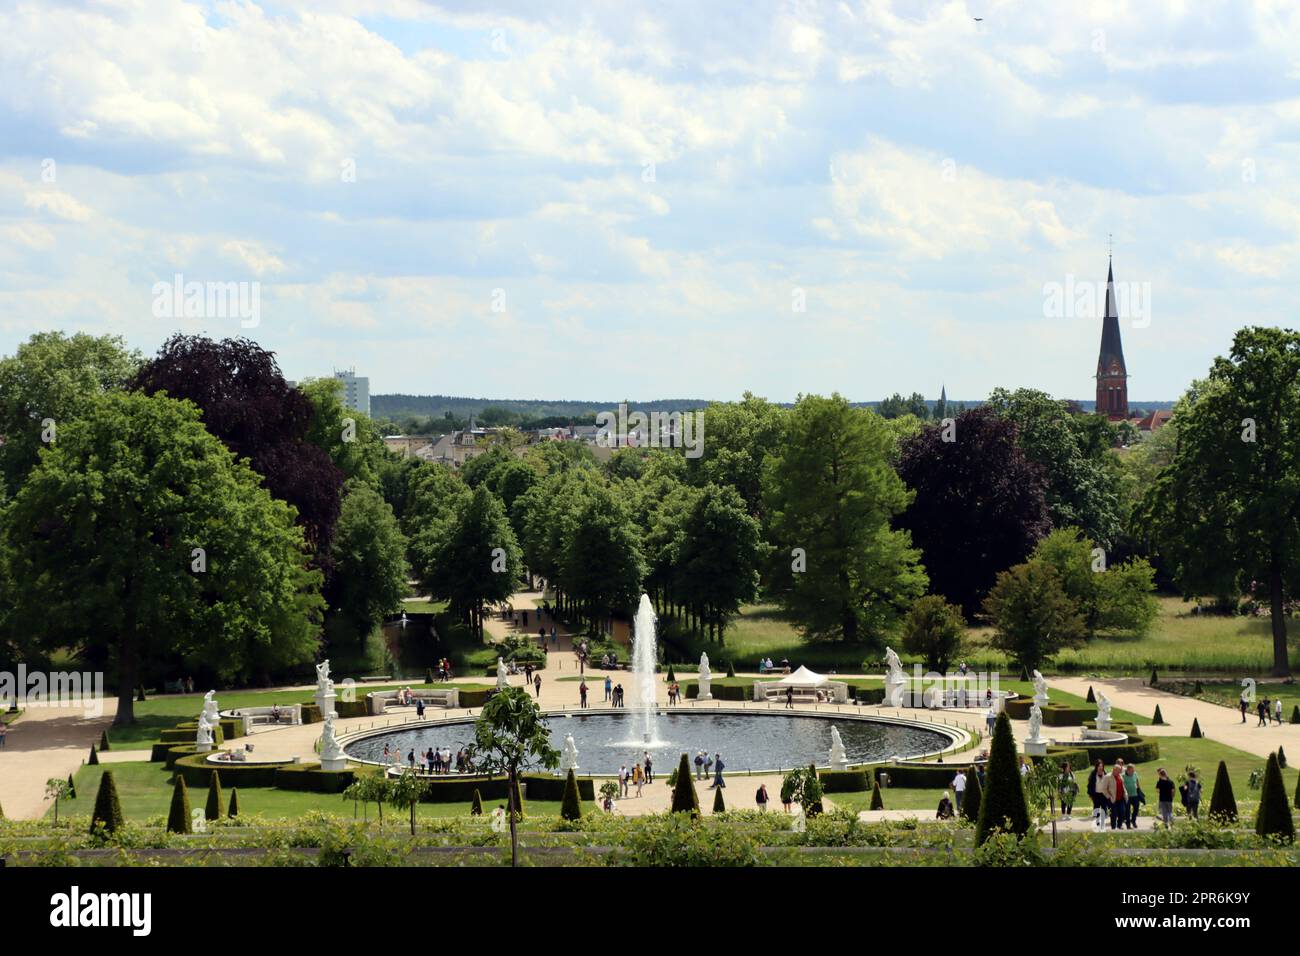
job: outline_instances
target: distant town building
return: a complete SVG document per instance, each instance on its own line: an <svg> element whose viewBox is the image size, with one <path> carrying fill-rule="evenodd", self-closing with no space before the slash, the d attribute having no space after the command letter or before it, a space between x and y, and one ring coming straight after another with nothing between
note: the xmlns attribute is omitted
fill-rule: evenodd
<svg viewBox="0 0 1300 956"><path fill-rule="evenodd" d="M334 378L343 384L343 401L347 408L370 415L369 378L355 376L355 369L339 370L335 369Z"/></svg>

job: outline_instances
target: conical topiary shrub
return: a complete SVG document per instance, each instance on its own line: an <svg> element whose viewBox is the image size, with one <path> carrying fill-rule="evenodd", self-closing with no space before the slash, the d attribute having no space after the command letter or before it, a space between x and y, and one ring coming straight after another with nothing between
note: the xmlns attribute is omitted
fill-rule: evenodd
<svg viewBox="0 0 1300 956"><path fill-rule="evenodd" d="M481 795L478 789L476 788L473 793L470 812L472 816L482 816L482 802Z"/></svg>
<svg viewBox="0 0 1300 956"><path fill-rule="evenodd" d="M581 801L578 787L574 770L569 768L564 788L561 803L560 815L563 819L571 821L579 820L582 814Z"/></svg>
<svg viewBox="0 0 1300 956"><path fill-rule="evenodd" d="M674 667L670 664L667 671L666 682L671 684L676 681L676 677Z"/></svg>
<svg viewBox="0 0 1300 956"><path fill-rule="evenodd" d="M1213 820L1223 823L1237 822L1238 818L1238 809L1225 761L1221 760L1218 766L1209 808L1209 817Z"/></svg>
<svg viewBox="0 0 1300 956"><path fill-rule="evenodd" d="M976 845L982 845L995 831L1002 830L1022 836L1029 830L1029 817L1010 721L1004 711L997 717L986 770L986 785L976 830Z"/></svg>
<svg viewBox="0 0 1300 956"><path fill-rule="evenodd" d="M1294 805L1296 809L1300 809L1300 776L1297 779L1297 785L1294 800Z"/></svg>
<svg viewBox="0 0 1300 956"><path fill-rule="evenodd" d="M1152 720L1152 725L1161 726L1165 724L1160 707L1157 703Z"/></svg>
<svg viewBox="0 0 1300 956"><path fill-rule="evenodd" d="M1158 681L1158 675L1156 669L1153 667L1150 678L1149 685L1153 686L1157 685Z"/></svg>
<svg viewBox="0 0 1300 956"><path fill-rule="evenodd" d="M76 799L77 795L76 791L75 782L72 774L69 774L67 782L68 784L67 799Z"/></svg>
<svg viewBox="0 0 1300 956"><path fill-rule="evenodd" d="M211 821L219 820L223 814L224 808L218 771L214 770L211 773L205 809L205 819Z"/></svg>
<svg viewBox="0 0 1300 956"><path fill-rule="evenodd" d="M1096 703L1096 699L1094 689L1090 684L1086 697L1086 702L1091 703Z"/></svg>
<svg viewBox="0 0 1300 956"><path fill-rule="evenodd" d="M1277 757L1280 768L1285 769L1287 766L1287 762L1284 750L1280 745L1277 752Z"/></svg>
<svg viewBox="0 0 1300 956"><path fill-rule="evenodd" d="M977 774L973 768L967 773L967 784L962 809L961 816L973 824L978 824L983 791Z"/></svg>
<svg viewBox="0 0 1300 956"><path fill-rule="evenodd" d="M101 734L99 749L102 752L108 752L111 748L106 728Z"/></svg>
<svg viewBox="0 0 1300 956"><path fill-rule="evenodd" d="M87 762L88 765L99 765L98 753L95 746L92 744Z"/></svg>
<svg viewBox="0 0 1300 956"><path fill-rule="evenodd" d="M228 818L233 819L239 817L239 810L238 793L237 788L232 788L227 814Z"/></svg>
<svg viewBox="0 0 1300 956"><path fill-rule="evenodd" d="M183 776L178 773L175 777L173 792L166 826L167 832L187 834L192 832L191 813L187 787Z"/></svg>
<svg viewBox="0 0 1300 956"><path fill-rule="evenodd" d="M1294 725L1296 724L1300 724L1300 704L1298 704L1293 707L1293 711L1289 722Z"/></svg>
<svg viewBox="0 0 1300 956"><path fill-rule="evenodd" d="M430 685L434 683L434 677L431 668L426 668L425 683Z"/></svg>
<svg viewBox="0 0 1300 956"><path fill-rule="evenodd" d="M113 833L122 828L124 821L112 770L106 770L102 775L90 821L90 830L92 834L100 825L106 832Z"/></svg>
<svg viewBox="0 0 1300 956"><path fill-rule="evenodd" d="M872 795L869 810L881 810L885 809L879 780L876 780L872 790Z"/></svg>
<svg viewBox="0 0 1300 956"><path fill-rule="evenodd" d="M726 809L722 788L719 788L714 790L715 794L712 811L716 814L725 813Z"/></svg>
<svg viewBox="0 0 1300 956"><path fill-rule="evenodd" d="M730 678L734 678L736 674L732 661L728 660L727 664L726 673L726 677Z"/></svg>
<svg viewBox="0 0 1300 956"><path fill-rule="evenodd" d="M1190 736L1192 738L1202 738L1203 734L1200 728L1198 719L1195 718L1191 729Z"/></svg>
<svg viewBox="0 0 1300 956"><path fill-rule="evenodd" d="M1295 831L1290 808L1287 804L1280 766L1276 754L1270 754L1266 764L1260 796L1260 802L1256 822L1256 834L1262 837L1268 837L1288 843L1294 842Z"/></svg>
<svg viewBox="0 0 1300 956"><path fill-rule="evenodd" d="M683 753L680 760L672 795L671 812L688 812L697 817L700 811L698 799L691 775L691 770L687 754Z"/></svg>
<svg viewBox="0 0 1300 956"><path fill-rule="evenodd" d="M1030 682L1030 676L1028 670L1026 666L1022 665L1022 669L1020 675L1020 681L1026 683Z"/></svg>

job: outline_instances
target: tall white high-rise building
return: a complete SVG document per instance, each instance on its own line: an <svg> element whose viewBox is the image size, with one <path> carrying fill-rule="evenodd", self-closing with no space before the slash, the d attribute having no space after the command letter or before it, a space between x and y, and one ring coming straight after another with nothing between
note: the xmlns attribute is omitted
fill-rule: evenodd
<svg viewBox="0 0 1300 956"><path fill-rule="evenodd" d="M356 377L355 369L335 370L334 377L343 384L343 402L350 409L362 412L366 415L370 415L369 381L368 377Z"/></svg>

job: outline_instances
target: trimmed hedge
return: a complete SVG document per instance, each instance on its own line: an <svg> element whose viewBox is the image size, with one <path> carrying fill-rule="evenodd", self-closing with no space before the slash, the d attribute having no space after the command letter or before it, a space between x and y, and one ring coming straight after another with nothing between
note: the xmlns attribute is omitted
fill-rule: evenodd
<svg viewBox="0 0 1300 956"><path fill-rule="evenodd" d="M1081 707L1050 702L1042 708L1043 725L1048 726L1079 726L1087 720L1096 718L1096 706ZM1033 703L1031 696L1006 701L1005 708L1010 719L1028 719Z"/></svg>
<svg viewBox="0 0 1300 956"><path fill-rule="evenodd" d="M714 683L711 688L712 699L731 701L745 701L753 699L753 690L752 685L723 685ZM697 682L690 682L682 686L687 699L696 699L699 691Z"/></svg>
<svg viewBox="0 0 1300 956"><path fill-rule="evenodd" d="M225 763L216 768L206 760L208 754L191 753L177 758L173 764L176 775L184 778L187 784L192 787L206 786L211 772L218 768L228 784L245 788L268 788L276 786L276 771L291 764L287 762L280 764L241 764L237 762Z"/></svg>
<svg viewBox="0 0 1300 956"><path fill-rule="evenodd" d="M555 776L547 774L523 774L520 779L525 786L527 800L562 801L566 784L566 777ZM595 800L594 779L589 777L576 778L579 796L584 800Z"/></svg>
<svg viewBox="0 0 1300 956"><path fill-rule="evenodd" d="M850 688L854 700L858 701L865 704L879 704L884 702L886 692L884 687L875 687L851 686Z"/></svg>
<svg viewBox="0 0 1300 956"><path fill-rule="evenodd" d="M301 703L300 708L300 719L302 724L309 724L323 722L319 705L314 702Z"/></svg>
<svg viewBox="0 0 1300 956"><path fill-rule="evenodd" d="M496 688L484 688L482 689L458 689L458 706L466 708L482 707Z"/></svg>
<svg viewBox="0 0 1300 956"><path fill-rule="evenodd" d="M277 789L324 793L340 793L352 783L357 775L356 771L349 769L334 771L322 770L318 762L277 767L275 771L274 784Z"/></svg>
<svg viewBox="0 0 1300 956"><path fill-rule="evenodd" d="M369 716L366 702L363 698L362 700L348 702L335 700L335 711L340 719L347 718L356 718Z"/></svg>
<svg viewBox="0 0 1300 956"><path fill-rule="evenodd" d="M911 789L944 789L948 788L959 769L970 771L970 764L962 763L950 764L910 765L878 765L872 769L872 778L878 781L882 773L889 775L891 789L901 787Z"/></svg>
<svg viewBox="0 0 1300 956"><path fill-rule="evenodd" d="M861 770L829 771L819 771L818 776L824 793L849 792L864 792L871 788L867 771Z"/></svg>

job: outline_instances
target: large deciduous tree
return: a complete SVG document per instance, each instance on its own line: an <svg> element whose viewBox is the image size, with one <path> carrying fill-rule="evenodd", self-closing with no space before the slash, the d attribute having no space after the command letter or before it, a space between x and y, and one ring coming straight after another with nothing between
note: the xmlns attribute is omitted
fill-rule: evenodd
<svg viewBox="0 0 1300 956"><path fill-rule="evenodd" d="M949 665L961 654L965 629L965 622L960 608L948 603L940 595L929 595L916 600L904 620L901 631L902 644L907 653L923 657L927 671L945 673Z"/></svg>
<svg viewBox="0 0 1300 956"><path fill-rule="evenodd" d="M138 353L128 351L120 337L40 332L18 347L14 355L0 359L0 495L7 486L11 495L37 462L39 449L56 443L60 429L89 407L99 395L121 387L135 374L141 360Z"/></svg>
<svg viewBox="0 0 1300 956"><path fill-rule="evenodd" d="M1173 461L1150 492L1142 510L1150 520L1158 547L1184 591L1223 596L1250 590L1269 603L1276 677L1290 675L1286 605L1300 596L1300 333L1287 329L1252 327L1237 332L1229 356L1216 358L1204 385L1178 418L1178 447Z"/></svg>
<svg viewBox="0 0 1300 956"><path fill-rule="evenodd" d="M190 654L225 677L262 673L311 660L318 642L320 573L307 570L310 556L289 507L268 494L257 475L205 430L193 405L136 393L112 393L97 400L64 428L2 515L0 531L15 591L14 624L34 628L48 648L69 648L115 665L118 687L117 724L133 722L134 690L140 680L142 662Z"/></svg>
<svg viewBox="0 0 1300 956"><path fill-rule="evenodd" d="M204 426L238 456L248 458L254 470L264 477L270 494L294 506L307 539L322 566L327 566L329 547L340 509L343 475L326 450L309 441L315 413L311 398L285 381L272 354L249 339L228 339L218 342L202 336L175 335L164 343L156 358L142 366L131 385L146 394L165 392L170 398L190 400L202 411Z"/></svg>
<svg viewBox="0 0 1300 956"><path fill-rule="evenodd" d="M920 548L932 591L961 607L968 618L976 613L998 572L1024 560L1050 526L1045 498L1046 480L1040 467L1028 461L1018 445L1015 424L984 408L967 411L948 424L936 424L901 442L897 472L915 495L908 509L897 519L898 526L911 532L913 543Z"/></svg>
<svg viewBox="0 0 1300 956"><path fill-rule="evenodd" d="M831 397L802 396L785 419L785 432L777 450L766 462L763 497L770 517L779 599L810 640L877 641L926 588L926 577L908 533L891 529L891 521L906 508L912 497L888 461L893 440L884 420L870 412L852 407L838 394Z"/></svg>
<svg viewBox="0 0 1300 956"><path fill-rule="evenodd" d="M347 485L333 543L333 562L336 574L332 600L338 618L351 637L362 642L387 615L398 610L406 594L408 570L406 555L407 543L389 506L378 492L364 482L352 481Z"/></svg>
<svg viewBox="0 0 1300 956"><path fill-rule="evenodd" d="M1051 565L1039 558L1002 571L983 605L995 629L990 644L1010 655L1026 669L1039 668L1060 649L1081 643L1088 634L1076 602L1066 594L1059 576Z"/></svg>
<svg viewBox="0 0 1300 956"><path fill-rule="evenodd" d="M765 552L758 520L747 512L744 500L732 487L708 484L701 491L683 524L683 536L677 558L676 576L685 599L697 608L702 622L721 642L728 617L739 611L741 604L755 597L759 581L759 566Z"/></svg>

